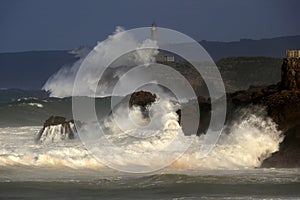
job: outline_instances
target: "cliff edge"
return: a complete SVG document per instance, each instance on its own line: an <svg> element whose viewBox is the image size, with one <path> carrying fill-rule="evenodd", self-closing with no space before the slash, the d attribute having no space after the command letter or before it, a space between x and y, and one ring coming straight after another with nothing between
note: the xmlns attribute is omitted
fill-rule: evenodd
<svg viewBox="0 0 300 200"><path fill-rule="evenodd" d="M264 106L266 109L269 117L278 125L278 129L281 130L284 136L284 140L280 144L279 151L274 153L262 163L261 167L300 167L300 93L300 58L296 58L284 58L281 70L281 80L277 85L261 86L254 86L245 91L236 92L232 94L228 94L228 100L230 107L229 112L231 112L237 108L243 107L251 104Z"/></svg>

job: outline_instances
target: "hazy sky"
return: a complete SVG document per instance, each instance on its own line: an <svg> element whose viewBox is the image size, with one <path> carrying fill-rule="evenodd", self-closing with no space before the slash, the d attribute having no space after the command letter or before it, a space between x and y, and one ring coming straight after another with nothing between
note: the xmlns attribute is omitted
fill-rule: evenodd
<svg viewBox="0 0 300 200"><path fill-rule="evenodd" d="M174 29L184 33L192 37L197 40L210 40L227 41L238 40L241 38L249 38L256 39L290 35L300 35L300 1L296 0L209 0L205 1L199 0L111 0L104 1L98 0L28 0L24 1L14 0L0 0L0 52L22 51L31 50L66 49L76 48L80 45L93 44L104 39L115 30L115 26L122 26L126 29L149 26L154 19L158 26Z"/></svg>

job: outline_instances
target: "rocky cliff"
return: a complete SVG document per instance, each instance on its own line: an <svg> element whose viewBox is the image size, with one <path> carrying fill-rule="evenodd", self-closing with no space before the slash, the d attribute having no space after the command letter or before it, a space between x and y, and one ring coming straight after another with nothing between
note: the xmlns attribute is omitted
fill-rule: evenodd
<svg viewBox="0 0 300 200"><path fill-rule="evenodd" d="M281 69L281 81L276 85L250 87L249 90L236 92L228 95L228 100L230 108L229 112L237 108L246 106L251 104L264 106L266 109L269 117L271 117L273 121L277 123L279 129L281 130L285 137L280 146L279 151L274 153L262 163L262 167L300 167L300 93L300 59L291 58L287 59L284 59Z"/></svg>
<svg viewBox="0 0 300 200"><path fill-rule="evenodd" d="M300 88L300 60L296 58L285 58L282 66L281 75L281 89L286 90L299 90Z"/></svg>

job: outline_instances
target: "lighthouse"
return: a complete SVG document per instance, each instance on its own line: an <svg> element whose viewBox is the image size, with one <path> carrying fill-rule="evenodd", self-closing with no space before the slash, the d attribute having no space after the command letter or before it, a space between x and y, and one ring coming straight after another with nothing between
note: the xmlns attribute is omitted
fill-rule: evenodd
<svg viewBox="0 0 300 200"><path fill-rule="evenodd" d="M152 23L151 34L151 38L152 40L157 41L157 28L155 22Z"/></svg>
<svg viewBox="0 0 300 200"><path fill-rule="evenodd" d="M156 62L162 63L169 62L175 62L175 57L173 55L169 54L167 54L159 50L159 52L155 57ZM157 42L157 27L155 23L155 22L152 23L151 32L151 38L152 40Z"/></svg>

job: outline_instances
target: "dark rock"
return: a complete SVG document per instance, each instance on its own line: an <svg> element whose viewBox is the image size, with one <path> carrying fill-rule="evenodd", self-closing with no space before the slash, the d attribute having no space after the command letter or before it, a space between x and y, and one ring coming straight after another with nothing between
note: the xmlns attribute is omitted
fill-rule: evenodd
<svg viewBox="0 0 300 200"><path fill-rule="evenodd" d="M195 120L193 117L193 113L196 113L196 110L194 102L190 102L182 105L182 109L183 108L185 112L183 114L181 109L177 110L176 112L178 115L178 121L181 125L183 130L186 135L190 135L195 134L199 135L206 132L208 128L210 121L210 116L211 106L210 101L203 97L198 97L198 102L200 113L200 122L195 122ZM143 91L139 91L134 93L130 96L130 100L129 102L130 106L140 106L143 113L144 117L149 117L148 113L147 106L151 105L155 101L157 97L156 95L149 92ZM199 123L198 131L195 133L189 129L192 127L194 123ZM182 117L186 118L185 123L186 124L181 124L181 121Z"/></svg>
<svg viewBox="0 0 300 200"><path fill-rule="evenodd" d="M300 126L296 126L285 133L285 137L281 144L280 145L280 150L277 152L273 153L270 157L263 161L261 167L271 167L282 168L299 167L300 165Z"/></svg>
<svg viewBox="0 0 300 200"><path fill-rule="evenodd" d="M300 99L300 91L291 91L283 90L269 95L263 96L259 102L261 104L267 107L267 111L269 116L278 124L280 130L284 131L288 131L296 126L300 125L300 103L299 105Z"/></svg>
<svg viewBox="0 0 300 200"><path fill-rule="evenodd" d="M53 125L57 125L66 123L66 119L65 117L57 116L52 116L46 120L44 124L44 128L45 127Z"/></svg>
<svg viewBox="0 0 300 200"><path fill-rule="evenodd" d="M149 92L143 91L137 91L139 92L134 92L130 97L129 104L131 108L133 105L138 106L145 107L152 104L156 99L156 95Z"/></svg>
<svg viewBox="0 0 300 200"><path fill-rule="evenodd" d="M75 138L76 128L74 122L74 120L71 120L67 121L65 117L57 116L52 116L46 120L43 127L39 132L36 137L36 142L45 143L46 141L50 141L54 142L58 137L60 140L69 139L73 139Z"/></svg>
<svg viewBox="0 0 300 200"><path fill-rule="evenodd" d="M236 109L250 105L260 105L265 107L267 111L268 116L278 125L278 129L282 131L285 137L285 139L281 142L280 147L278 152L274 153L267 159L262 162L262 167L300 167L300 144L299 140L290 139L294 137L295 131L291 130L297 130L300 134L300 102L300 90L280 90L278 86L272 85L256 91L257 92L249 90L235 93L230 95L228 100L229 104L232 104L229 110L229 115L235 112ZM297 145L294 144L295 140ZM293 145L291 144L293 141Z"/></svg>
<svg viewBox="0 0 300 200"><path fill-rule="evenodd" d="M300 89L300 60L297 58L285 58L282 65L281 72L281 85L282 89L291 90L295 90Z"/></svg>
<svg viewBox="0 0 300 200"><path fill-rule="evenodd" d="M206 99L203 97L198 97L197 101L196 103L192 101L182 105L181 106L184 111L183 113L180 109L177 113L179 116L179 121L182 127L182 129L185 135L190 135L195 134L199 136L200 134L204 134L206 133L210 123L211 113L211 105L210 100ZM195 121L194 116L193 118L194 115L197 111L196 105L198 105L199 112L200 116L200 118L199 122ZM198 123L198 128L194 133L194 130L191 130L190 127L193 127L195 123ZM184 123L181 123L181 118L185 118Z"/></svg>
<svg viewBox="0 0 300 200"><path fill-rule="evenodd" d="M139 92L135 92L130 95L129 104L130 107L135 106L139 106L144 117L147 118L149 117L149 111L147 107L152 104L156 100L157 96L156 95L151 93L152 92L142 91L137 91Z"/></svg>
<svg viewBox="0 0 300 200"><path fill-rule="evenodd" d="M237 108L243 107L251 104L264 106L266 109L269 117L277 124L279 129L283 132L284 138L280 145L279 151L274 153L262 162L262 167L300 167L300 100L300 59L290 58L284 60L282 67L282 81L276 85L257 87L251 87L245 91L241 91L228 95L229 108L229 113L232 113Z"/></svg>

